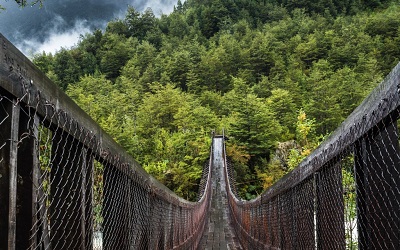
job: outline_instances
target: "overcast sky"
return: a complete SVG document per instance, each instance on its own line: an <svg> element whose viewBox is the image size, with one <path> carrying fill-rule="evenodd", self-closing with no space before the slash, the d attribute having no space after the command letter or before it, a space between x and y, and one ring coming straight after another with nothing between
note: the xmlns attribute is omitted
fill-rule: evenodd
<svg viewBox="0 0 400 250"><path fill-rule="evenodd" d="M140 11L144 11L147 7L151 7L156 16L163 14L169 14L178 0L44 0L44 4L42 8L38 6L19 8L14 0L2 1L0 0L0 4L7 9L0 12L0 32L23 52L28 56L40 52L44 51L53 53L63 47L68 48L77 43L80 34L84 34L96 28L104 29L107 22L115 18L123 17L129 5Z"/></svg>

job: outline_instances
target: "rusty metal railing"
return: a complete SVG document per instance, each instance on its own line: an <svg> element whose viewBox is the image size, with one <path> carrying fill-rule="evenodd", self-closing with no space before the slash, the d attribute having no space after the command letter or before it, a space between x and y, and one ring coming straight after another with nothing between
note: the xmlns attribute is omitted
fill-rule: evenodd
<svg viewBox="0 0 400 250"><path fill-rule="evenodd" d="M237 197L232 186L232 174L225 173L231 177L228 184L231 188L228 195L230 210L236 233L244 248L249 249L400 249L400 167L399 136L397 122L399 118L400 102L399 96L400 88L400 64L398 64L387 77L342 124L337 130L296 168L257 198L251 201L244 201ZM231 163L225 159L226 166L231 169Z"/></svg>
<svg viewBox="0 0 400 250"><path fill-rule="evenodd" d="M204 230L210 199L208 162L204 169L201 194L197 202L189 202L177 196L171 191L150 176L85 113L61 91L5 38L0 33L0 249L172 249L196 249Z"/></svg>

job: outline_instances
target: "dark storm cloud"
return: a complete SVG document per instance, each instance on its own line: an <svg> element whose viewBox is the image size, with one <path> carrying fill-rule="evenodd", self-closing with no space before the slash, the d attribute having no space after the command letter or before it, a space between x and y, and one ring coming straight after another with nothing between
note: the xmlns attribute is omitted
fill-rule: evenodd
<svg viewBox="0 0 400 250"><path fill-rule="evenodd" d="M0 13L1 32L8 37L12 37L17 33L22 34L23 37L35 37L40 41L44 41L46 35L46 31L51 29L56 25L60 32L64 32L74 26L77 20L87 20L89 25L97 25L109 19L112 19L114 14L120 9L126 9L126 7L131 1L118 1L120 5L116 6L115 1L100 1L62 0L46 0L43 7L40 10L38 6L28 7L21 9L17 7L14 1L8 1L3 6L7 8L4 12Z"/></svg>
<svg viewBox="0 0 400 250"><path fill-rule="evenodd" d="M166 0L162 1L150 0L66 0L45 0L42 9L38 6L28 7L22 9L18 8L15 1L10 0L0 4L7 10L0 12L0 32L27 54L44 51L42 50L53 52L63 46L67 47L72 45L78 41L79 35L90 31L96 28L104 28L107 22L117 17L123 17L129 5L131 5L139 11L143 11L148 7L152 8L156 15L163 13L170 13L177 0Z"/></svg>

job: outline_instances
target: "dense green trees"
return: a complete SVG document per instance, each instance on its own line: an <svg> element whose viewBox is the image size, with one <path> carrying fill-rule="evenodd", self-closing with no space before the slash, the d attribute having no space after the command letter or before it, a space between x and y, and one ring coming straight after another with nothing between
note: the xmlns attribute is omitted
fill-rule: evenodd
<svg viewBox="0 0 400 250"><path fill-rule="evenodd" d="M125 18L111 21L104 32L99 30L83 36L77 46L68 50L63 49L54 55L44 53L35 56L34 63L62 88L151 173L185 198L194 198L202 166L208 155L211 131L224 128L229 138L228 153L235 163L240 194L250 199L295 166L316 147L319 141L337 127L400 59L400 5L386 1L351 1L343 2L332 0L312 2L308 1L188 0L183 3L178 2L173 13L156 18L150 8L141 13L130 6Z"/></svg>

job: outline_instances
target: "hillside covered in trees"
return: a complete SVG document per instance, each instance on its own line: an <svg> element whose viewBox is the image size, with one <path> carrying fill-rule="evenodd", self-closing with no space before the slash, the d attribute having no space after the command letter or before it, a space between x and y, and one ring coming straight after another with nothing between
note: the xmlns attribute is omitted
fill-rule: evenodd
<svg viewBox="0 0 400 250"><path fill-rule="evenodd" d="M141 13L130 7L124 18L110 21L104 31L98 30L82 36L79 43L71 49L63 49L55 54L39 54L34 57L34 63L64 90L148 171L182 197L190 199L195 198L203 165L209 154L211 130L221 131L223 127L229 139L227 151L234 162L240 194L247 199L253 198L293 168L338 126L400 60L400 5L398 1L375 0L342 1L332 0L306 1L280 0L188 0L177 2L173 13L156 17L150 8Z"/></svg>

